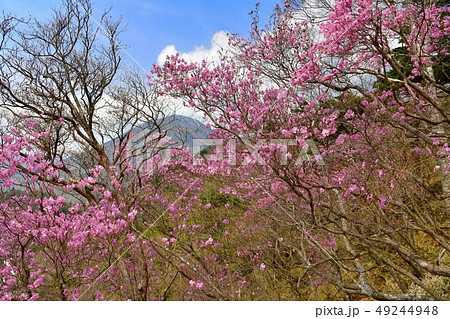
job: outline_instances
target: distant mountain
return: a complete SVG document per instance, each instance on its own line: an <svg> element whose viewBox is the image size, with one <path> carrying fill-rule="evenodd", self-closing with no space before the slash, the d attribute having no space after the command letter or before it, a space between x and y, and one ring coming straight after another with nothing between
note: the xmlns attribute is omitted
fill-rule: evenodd
<svg viewBox="0 0 450 319"><path fill-rule="evenodd" d="M172 142L175 142L174 146L180 146L187 147L192 150L193 144L193 139L198 138L204 139L208 137L212 130L207 129L205 124L195 119L181 115L173 115L166 118L167 119L166 124L163 124L163 128L167 131L167 136L170 137Z"/></svg>
<svg viewBox="0 0 450 319"><path fill-rule="evenodd" d="M193 139L198 138L204 139L208 137L212 130L207 129L205 124L197 120L190 117L174 114L176 115L171 115L164 118L159 125L161 132L165 132L164 140L169 140L173 143L171 147L183 146L192 150L193 144ZM138 127L133 129L132 132L137 134L133 138L133 143L136 145L140 145L143 141L144 136L150 131L154 130L153 124L148 124L144 123ZM105 143L106 149L114 150L114 144L117 140L112 140Z"/></svg>

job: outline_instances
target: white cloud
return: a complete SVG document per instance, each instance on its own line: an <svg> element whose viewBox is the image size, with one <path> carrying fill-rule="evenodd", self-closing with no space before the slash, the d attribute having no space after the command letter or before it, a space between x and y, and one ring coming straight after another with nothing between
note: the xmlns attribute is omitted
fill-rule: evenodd
<svg viewBox="0 0 450 319"><path fill-rule="evenodd" d="M223 31L217 31L214 35L211 41L211 48L206 48L203 46L197 47L193 50L188 52L180 52L180 57L189 62L201 62L204 60L211 63L219 60L222 49L227 51L229 48L228 44L229 38L228 32ZM166 102L173 107L173 113L188 116L196 119L202 122L206 122L203 119L203 115L191 108L184 106L180 99L167 97L170 101ZM176 47L173 45L168 45L162 50L158 56L157 61L159 65L163 65L167 57L171 56L177 53Z"/></svg>
<svg viewBox="0 0 450 319"><path fill-rule="evenodd" d="M211 47L208 49L203 46L197 47L192 51L188 52L180 53L181 58L185 59L186 61L193 62L200 62L204 60L211 62L217 61L220 55L220 51L228 48L228 43L229 37L227 32L223 31L217 31L214 35L211 41ZM173 45L168 45L162 50L158 56L157 61L159 65L163 65L167 57L173 55L177 53L176 47Z"/></svg>

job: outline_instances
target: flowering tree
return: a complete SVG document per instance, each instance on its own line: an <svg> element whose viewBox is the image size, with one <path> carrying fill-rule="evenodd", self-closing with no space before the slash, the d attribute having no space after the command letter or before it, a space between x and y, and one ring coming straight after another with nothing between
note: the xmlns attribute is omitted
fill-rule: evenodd
<svg viewBox="0 0 450 319"><path fill-rule="evenodd" d="M250 231L264 238L271 266L282 282L289 282L294 294L300 295L302 285L320 285L324 280L333 285L347 297L365 296L375 299L399 300L448 298L445 291L450 273L448 265L449 159L448 133L449 125L447 75L437 80L436 70L447 70L449 20L448 9L429 2L410 3L362 1L337 1L321 8L321 16L327 19L309 20L297 11L279 9L272 25L262 30L254 23L250 39L233 37L230 43L235 52L225 56L215 65L189 63L176 55L168 58L163 66L154 68L161 91L183 99L187 105L202 111L214 125L216 138L236 138L253 155L253 162L243 153L239 166L219 165L216 173L239 179L234 188L241 198L252 202L244 218L255 222ZM294 139L303 149L309 138L315 142L326 165L319 165L319 161L297 161L302 150L282 143L281 139ZM282 233L290 235L280 243Z"/></svg>

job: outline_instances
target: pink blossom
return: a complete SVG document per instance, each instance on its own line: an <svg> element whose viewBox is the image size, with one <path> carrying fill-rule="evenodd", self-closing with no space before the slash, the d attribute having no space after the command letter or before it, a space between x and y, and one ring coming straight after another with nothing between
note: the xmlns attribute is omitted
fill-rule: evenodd
<svg viewBox="0 0 450 319"><path fill-rule="evenodd" d="M200 246L202 248L204 248L212 244L213 243L213 239L211 236L207 241L203 242Z"/></svg>
<svg viewBox="0 0 450 319"><path fill-rule="evenodd" d="M165 243L166 246L169 246L170 243L168 238L164 237L160 239L162 240L161 241L164 243Z"/></svg>
<svg viewBox="0 0 450 319"><path fill-rule="evenodd" d="M203 282L199 281L198 281L195 286L196 286L197 289L202 290L204 289L204 286Z"/></svg>
<svg viewBox="0 0 450 319"><path fill-rule="evenodd" d="M345 119L349 119L355 116L355 113L351 110L349 109L344 116Z"/></svg>
<svg viewBox="0 0 450 319"><path fill-rule="evenodd" d="M15 180L16 179L5 179L3 182L3 187L6 188L12 185L13 185L13 184Z"/></svg>

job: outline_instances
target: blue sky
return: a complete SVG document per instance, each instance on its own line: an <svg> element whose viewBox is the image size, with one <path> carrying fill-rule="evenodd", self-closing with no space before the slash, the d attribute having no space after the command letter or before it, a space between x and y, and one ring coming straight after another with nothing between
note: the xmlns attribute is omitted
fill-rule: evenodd
<svg viewBox="0 0 450 319"><path fill-rule="evenodd" d="M174 48L181 53L193 54L196 50L205 51L211 48L211 42L213 38L221 30L239 34L244 36L248 35L251 19L248 13L254 9L257 0L219 0L213 1L197 0L92 0L96 15L105 9L112 6L111 16L116 17L123 16L123 21L127 26L127 31L122 35L122 39L128 46L127 51L144 69L149 70L152 64L157 62L158 56L166 47L166 52L172 52ZM0 0L0 10L20 16L31 16L41 19L49 16L52 7L57 7L61 4L61 0ZM262 23L266 23L276 4L282 2L278 0L261 0L260 5L260 14ZM168 51L167 46L173 46Z"/></svg>

